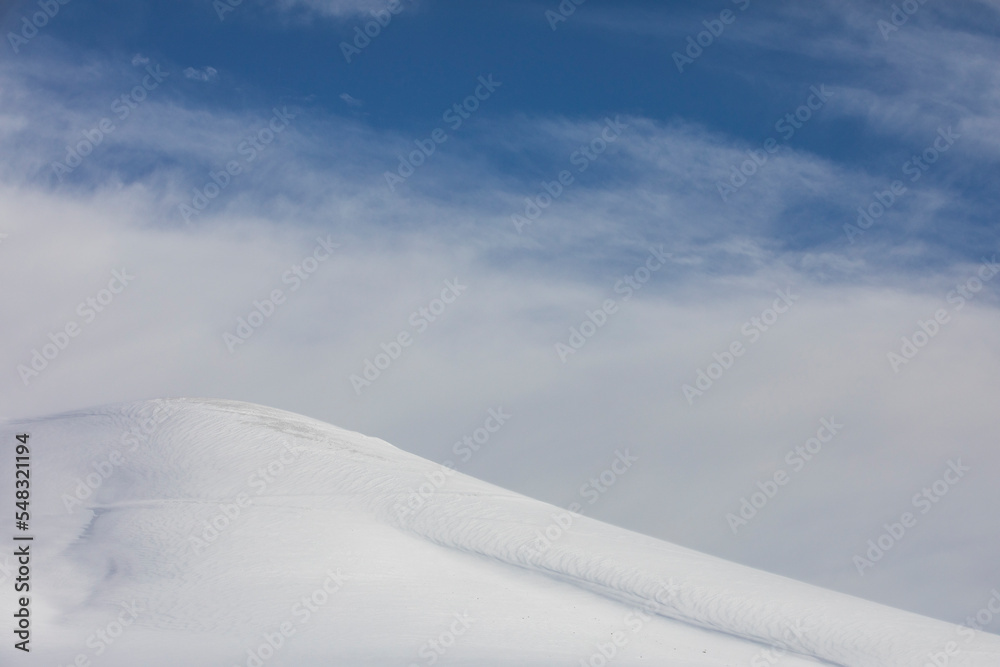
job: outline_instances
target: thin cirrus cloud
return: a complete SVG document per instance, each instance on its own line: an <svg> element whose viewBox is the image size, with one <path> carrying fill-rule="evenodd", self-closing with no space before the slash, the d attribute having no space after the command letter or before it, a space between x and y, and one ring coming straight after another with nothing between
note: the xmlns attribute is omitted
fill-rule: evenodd
<svg viewBox="0 0 1000 667"><path fill-rule="evenodd" d="M785 2L770 6L735 3L727 9L734 17L706 47L694 50L695 62L685 66L687 75L701 68L719 68L772 84L800 82L817 83L814 68L788 61L781 76L759 71L754 63L781 53L829 63L821 80L837 88L839 99L832 113L866 120L866 129L913 142L944 124L962 125L976 134L969 151L996 150L997 132L995 125L1000 80L994 66L999 51L990 29L1000 24L996 3L978 2L963 6L920 4L919 9L900 26L891 24L893 7L868 3L827 1L806 6ZM687 9L685 15L667 20L643 10L615 11L594 7L573 16L574 21L596 31L654 36L671 52L689 56L687 39L707 30L703 22L718 22L719 11ZM745 57L749 49L755 58Z"/></svg>
<svg viewBox="0 0 1000 667"><path fill-rule="evenodd" d="M387 2L380 0L281 0L280 7L287 10L294 9L306 9L317 14L322 15L343 18L385 9Z"/></svg>
<svg viewBox="0 0 1000 667"><path fill-rule="evenodd" d="M218 75L218 71L213 67L207 66L203 68L186 67L183 71L184 78L204 82L208 82L214 80Z"/></svg>
<svg viewBox="0 0 1000 667"><path fill-rule="evenodd" d="M340 94L339 98L345 102L348 105L352 107L359 107L363 106L363 101L360 100L345 92L345 93Z"/></svg>

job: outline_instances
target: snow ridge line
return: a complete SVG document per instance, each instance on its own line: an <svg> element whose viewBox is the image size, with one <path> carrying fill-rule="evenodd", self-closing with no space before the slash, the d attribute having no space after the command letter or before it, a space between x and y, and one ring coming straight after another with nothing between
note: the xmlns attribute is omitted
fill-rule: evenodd
<svg viewBox="0 0 1000 667"><path fill-rule="evenodd" d="M452 508L442 514L440 508L429 504L407 524L395 522L398 527L443 546L490 558L510 565L534 571L591 591L608 598L670 619L786 650L843 667L884 667L889 664L888 655L899 654L892 650L880 657L863 658L852 651L840 650L855 641L860 624L851 623L839 629L830 617L816 617L808 627L793 620L796 611L788 609L782 615L777 604L725 592L720 585L709 585L695 577L683 576L684 567L667 567L673 574L663 577L648 569L624 565L628 561L613 553L595 554L559 544L542 554L532 551L531 541L536 538L528 527L513 525L506 521L499 525L488 519L479 524L475 518L456 523ZM829 623L825 630L819 623Z"/></svg>
<svg viewBox="0 0 1000 667"><path fill-rule="evenodd" d="M467 493L436 492L422 508L401 521L389 512L392 502L383 501L379 514L393 525L443 546L469 552L566 581L628 605L640 607L667 618L780 648L841 667L920 666L955 637L956 626L728 562L606 524L512 493L491 493L497 488L464 476L463 483L491 492L488 504L476 504ZM1000 638L984 634L950 661L949 667L982 665L1000 653ZM535 548L539 536L559 514L571 517L570 524L546 550Z"/></svg>
<svg viewBox="0 0 1000 667"><path fill-rule="evenodd" d="M373 514L378 520L437 544L541 573L629 605L640 606L664 617L786 650L843 667L919 666L954 637L955 626L755 570L583 517L452 471L447 485L434 491L424 505L404 518L396 510L432 474L441 474L441 466L398 449L385 442L291 413L244 403L179 399L183 414L165 424L164 442L187 442L189 449L159 453L153 464L183 464L192 455L211 457L209 433L226 438L272 436L275 442L290 440L310 450L308 457L325 494L338 498L337 504ZM1000 664L1000 638L984 633L949 662L949 667ZM558 537L545 548L538 548L538 537L554 525L560 528ZM130 417L138 411L135 403L118 415Z"/></svg>
<svg viewBox="0 0 1000 667"><path fill-rule="evenodd" d="M452 548L545 574L629 605L639 606L671 619L775 647L843 667L910 667L924 664L928 655L954 638L954 626L736 564L584 517L453 471L446 486L434 492L424 506L402 519L395 509L433 474L443 471L440 465L400 450L387 443L305 417L273 409L227 403L225 411L240 412L250 409L254 421L286 433L291 426L302 444L323 444L338 463L328 471L329 491L351 497L350 505L371 511L384 522L445 547ZM949 667L983 665L977 656L1000 657L1000 638L982 634L977 642L951 661ZM535 548L539 535L554 524L563 530L547 549Z"/></svg>

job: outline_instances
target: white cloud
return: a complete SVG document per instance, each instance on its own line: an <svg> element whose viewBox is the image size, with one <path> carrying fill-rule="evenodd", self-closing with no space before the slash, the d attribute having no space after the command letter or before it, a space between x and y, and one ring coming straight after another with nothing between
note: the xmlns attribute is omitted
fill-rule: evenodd
<svg viewBox="0 0 1000 667"><path fill-rule="evenodd" d="M388 0L281 0L280 5L286 9L295 8L305 8L311 11L324 15L336 17L348 17L361 14L366 15L372 11L385 10Z"/></svg>
<svg viewBox="0 0 1000 667"><path fill-rule="evenodd" d="M218 72L214 67L209 66L199 69L189 67L183 70L184 76L188 79L206 82L214 80L218 76Z"/></svg>
<svg viewBox="0 0 1000 667"><path fill-rule="evenodd" d="M826 63L829 78L823 82L837 89L837 97L823 112L865 121L866 130L918 143L944 125L953 124L976 136L967 149L995 160L1000 152L1000 73L994 65L1000 56L1000 46L993 37L1000 20L957 4L921 4L916 14L884 39L878 21L888 19L894 7L880 7L869 2L827 0L806 5L793 2L748 5L706 50L703 59L732 48L753 49L763 56L783 53L787 57L805 57ZM604 11L594 6L575 19L596 29L655 36L675 50L683 53L686 37L705 30L700 20L716 20L719 12L707 9L682 21L647 12ZM743 58L744 65L736 64L737 73L783 93L796 80L784 74L772 74L757 66L757 58ZM686 77L707 64L700 60L682 75L672 68L670 77ZM997 2L981 0L981 4L996 10Z"/></svg>
<svg viewBox="0 0 1000 667"><path fill-rule="evenodd" d="M359 107L363 106L363 102L356 98L345 92L339 95L340 99L350 106L355 107Z"/></svg>

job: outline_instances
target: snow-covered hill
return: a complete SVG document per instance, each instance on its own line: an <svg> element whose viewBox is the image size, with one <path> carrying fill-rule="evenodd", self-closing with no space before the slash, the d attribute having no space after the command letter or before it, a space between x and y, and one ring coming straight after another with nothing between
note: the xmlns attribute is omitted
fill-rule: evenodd
<svg viewBox="0 0 1000 667"><path fill-rule="evenodd" d="M148 666L395 665L650 665L792 667L809 665L1000 666L1000 637L976 632L747 568L589 519L454 472L377 440L294 414L245 403L184 399L128 404L0 425L0 501L3 505L0 614L5 620L0 665ZM30 544L30 654L15 649L14 615L19 609L17 548ZM14 529L16 434L29 433L30 518L27 532Z"/></svg>

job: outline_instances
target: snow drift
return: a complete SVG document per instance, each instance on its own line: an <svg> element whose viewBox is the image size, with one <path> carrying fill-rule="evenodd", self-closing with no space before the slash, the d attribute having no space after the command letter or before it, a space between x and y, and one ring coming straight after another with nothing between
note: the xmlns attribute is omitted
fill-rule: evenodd
<svg viewBox="0 0 1000 667"><path fill-rule="evenodd" d="M264 667L274 665L698 665L991 666L1000 665L1000 637L977 632L744 567L596 521L479 481L402 451L385 442L283 411L238 402L181 399L134 403L0 425L0 502L13 505L16 434L30 434L30 529L18 532L11 517L3 523L0 610L9 627L19 604L14 585L18 572L12 537L30 535L30 654L15 649L16 635L5 629L0 665L187 665Z"/></svg>

